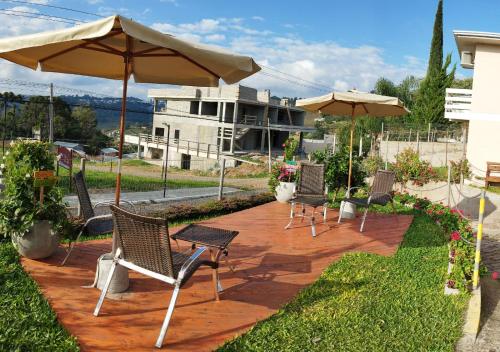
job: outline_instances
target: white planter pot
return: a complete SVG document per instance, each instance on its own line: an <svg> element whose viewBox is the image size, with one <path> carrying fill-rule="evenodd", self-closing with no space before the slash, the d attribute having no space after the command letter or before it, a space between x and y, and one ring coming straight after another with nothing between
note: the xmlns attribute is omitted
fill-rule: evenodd
<svg viewBox="0 0 500 352"><path fill-rule="evenodd" d="M356 205L352 203L343 201L342 200L340 209L342 209L342 218L349 219L354 219L356 216Z"/></svg>
<svg viewBox="0 0 500 352"><path fill-rule="evenodd" d="M295 186L296 188L295 182L280 182L280 183L276 188L276 196L275 196L278 202L282 203L286 203L292 198L295 191Z"/></svg>
<svg viewBox="0 0 500 352"><path fill-rule="evenodd" d="M19 254L30 259L42 259L51 256L56 250L60 241L59 235L54 233L51 223L46 220L36 222L29 232L21 237L13 236L12 241Z"/></svg>

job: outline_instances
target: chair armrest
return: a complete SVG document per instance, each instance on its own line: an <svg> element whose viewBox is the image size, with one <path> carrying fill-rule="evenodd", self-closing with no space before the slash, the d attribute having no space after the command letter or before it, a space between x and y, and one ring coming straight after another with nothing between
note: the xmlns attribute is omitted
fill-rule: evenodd
<svg viewBox="0 0 500 352"><path fill-rule="evenodd" d="M179 272L178 276L178 280L182 280L188 268L200 257L202 253L206 251L207 247L199 247L190 257L182 266Z"/></svg>
<svg viewBox="0 0 500 352"><path fill-rule="evenodd" d="M101 202L98 202L94 204L93 209L95 209L100 206L107 206L115 204L115 202L113 201L105 201ZM119 200L121 201L118 203L122 204L122 203L130 205L132 208L134 213L136 213L136 209L134 204L130 201L124 200Z"/></svg>
<svg viewBox="0 0 500 352"><path fill-rule="evenodd" d="M112 214L107 214L103 215L99 215L92 217L87 220L83 226L85 227L90 223L93 221L98 220L110 219L112 218Z"/></svg>
<svg viewBox="0 0 500 352"><path fill-rule="evenodd" d="M349 198L350 198L350 196L351 190L355 189L359 189L363 187L357 186L359 187L351 187L347 190L346 191L346 197Z"/></svg>

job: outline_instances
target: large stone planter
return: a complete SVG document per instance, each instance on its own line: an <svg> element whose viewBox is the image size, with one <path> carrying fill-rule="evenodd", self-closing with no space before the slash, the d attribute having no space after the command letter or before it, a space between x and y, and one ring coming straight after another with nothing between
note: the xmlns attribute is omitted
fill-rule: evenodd
<svg viewBox="0 0 500 352"><path fill-rule="evenodd" d="M51 223L46 220L35 222L35 224L31 230L22 237L16 236L12 236L12 241L19 254L30 259L42 259L51 256L56 250L60 241L60 236L54 233Z"/></svg>
<svg viewBox="0 0 500 352"><path fill-rule="evenodd" d="M356 216L356 205L352 203L342 201L341 204L340 209L342 209L342 218L349 219L354 219Z"/></svg>
<svg viewBox="0 0 500 352"><path fill-rule="evenodd" d="M276 191L276 196L275 196L278 202L282 203L286 203L290 200L291 200L295 191L295 186L296 188L295 182L280 182L275 191Z"/></svg>
<svg viewBox="0 0 500 352"><path fill-rule="evenodd" d="M126 291L129 287L129 282L128 269L118 264L115 269L114 274L109 287L108 290L109 293L120 293ZM109 271L113 260L113 253L105 253L99 258L98 263L96 274L95 286L101 290L103 289L108 276Z"/></svg>

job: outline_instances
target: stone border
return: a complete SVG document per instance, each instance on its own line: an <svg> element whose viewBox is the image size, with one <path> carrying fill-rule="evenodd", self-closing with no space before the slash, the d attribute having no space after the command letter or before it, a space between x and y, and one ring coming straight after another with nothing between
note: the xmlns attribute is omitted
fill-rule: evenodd
<svg viewBox="0 0 500 352"><path fill-rule="evenodd" d="M471 292L471 296L468 307L465 317L465 322L463 328L463 335L461 341L472 345L475 341L479 332L480 325L481 311L481 287L479 284L479 287Z"/></svg>

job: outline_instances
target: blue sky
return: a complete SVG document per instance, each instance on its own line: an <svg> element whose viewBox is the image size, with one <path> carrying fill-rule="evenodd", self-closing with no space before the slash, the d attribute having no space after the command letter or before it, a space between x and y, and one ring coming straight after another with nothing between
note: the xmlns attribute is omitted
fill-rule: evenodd
<svg viewBox="0 0 500 352"><path fill-rule="evenodd" d="M165 32L190 40L221 46L239 53L250 55L265 66L264 72L241 82L261 89L270 88L274 94L306 97L325 93L329 89L344 90L352 88L369 91L378 77L383 76L398 82L408 75L422 76L425 72L437 0L408 1L384 0L333 1L317 0L300 1L152 0L133 1L119 0L90 0L84 1L32 0L47 5L62 6L99 14L105 16L118 13ZM453 52L453 62L458 64L458 57L452 31L458 29L500 32L500 2L493 0L464 1L460 0L444 0L444 30L445 52ZM0 66L0 78L20 79L47 82L52 81L57 85L80 88L115 96L119 95L121 87L119 82L29 71L1 61ZM0 21L5 24L0 29L0 37L24 34L64 27L70 24L13 16L0 12ZM12 1L1 1L1 8L60 16L85 21L98 19L90 15ZM144 98L150 86L132 84L130 93ZM472 71L459 68L459 77L471 76Z"/></svg>

